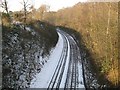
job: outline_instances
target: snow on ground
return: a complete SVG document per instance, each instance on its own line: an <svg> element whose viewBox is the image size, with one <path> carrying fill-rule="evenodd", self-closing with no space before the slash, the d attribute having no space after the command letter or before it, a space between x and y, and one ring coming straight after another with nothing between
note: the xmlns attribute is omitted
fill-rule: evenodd
<svg viewBox="0 0 120 90"><path fill-rule="evenodd" d="M83 88L83 90L85 89L84 83L83 80L82 69L82 65L79 61L78 67L79 71L79 81L78 88Z"/></svg>
<svg viewBox="0 0 120 90"><path fill-rule="evenodd" d="M83 78L82 68L82 64L80 60L78 63L78 71L79 75L78 78L79 76L78 80L79 78L78 83L79 81L78 85L78 88L82 88L80 89L85 90L85 88ZM81 61L81 56L79 56L78 57ZM79 47L78 48L77 46L78 50L80 50Z"/></svg>
<svg viewBox="0 0 120 90"><path fill-rule="evenodd" d="M42 67L44 68L42 68L40 73L36 75L36 77L31 81L30 88L44 88L48 87L50 81L52 76L53 76L54 72L60 58L62 52L63 44L63 40L62 36L58 33L59 34L59 38L58 42L56 46L52 52L48 60L47 59L48 62Z"/></svg>
<svg viewBox="0 0 120 90"><path fill-rule="evenodd" d="M79 60L78 67L78 75L79 73L78 80L78 88L82 89L80 90L85 90L85 88L83 78L82 69L82 65L80 61ZM71 35L70 37L74 42L76 45L78 45L77 44ZM81 61L81 56L79 56L78 57ZM77 47L79 51L79 47L77 46Z"/></svg>

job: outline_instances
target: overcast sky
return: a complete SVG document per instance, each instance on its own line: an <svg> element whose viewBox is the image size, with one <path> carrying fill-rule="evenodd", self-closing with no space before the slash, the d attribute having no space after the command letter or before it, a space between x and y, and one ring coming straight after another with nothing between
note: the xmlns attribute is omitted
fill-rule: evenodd
<svg viewBox="0 0 120 90"><path fill-rule="evenodd" d="M88 0L28 0L30 4L32 4L36 7L34 8L39 8L41 4L45 4L50 6L50 10L54 11L58 11L57 10L62 8L65 7L69 7L74 5L79 2L83 2ZM7 0L8 4L9 10L13 11L17 11L22 9L23 6L22 5L20 2L24 1L22 0Z"/></svg>

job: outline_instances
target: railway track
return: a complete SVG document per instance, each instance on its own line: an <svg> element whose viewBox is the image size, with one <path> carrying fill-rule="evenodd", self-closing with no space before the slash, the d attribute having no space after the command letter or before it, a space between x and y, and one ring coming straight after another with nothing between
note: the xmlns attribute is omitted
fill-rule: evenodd
<svg viewBox="0 0 120 90"><path fill-rule="evenodd" d="M57 66L54 73L52 78L47 89L47 90L51 90L55 88L56 88L56 89L60 87L60 85L62 78L65 67L67 55L68 49L68 43L66 38L63 34L63 38L64 44L61 56Z"/></svg>
<svg viewBox="0 0 120 90"><path fill-rule="evenodd" d="M68 45L69 45L70 51L69 55L70 53L70 55L68 64L67 73L64 86L64 90L70 89L72 90L76 90L79 86L80 81L79 80L79 69L78 65L80 65L77 63L80 63L80 55L78 47L76 43L72 37L66 33L62 31L58 31L60 34L61 32L61 34L63 38L64 44L61 56L56 68L52 77L49 83L47 90L59 89L62 82L63 74L64 74L67 60L68 49Z"/></svg>
<svg viewBox="0 0 120 90"><path fill-rule="evenodd" d="M78 51L77 53L77 48L74 41L72 40L70 39L72 38L69 38L70 46L70 57L71 55L70 59L68 72L65 85L65 89L69 89L68 88L76 90L74 89L78 88L78 57L77 59L78 55L77 57Z"/></svg>

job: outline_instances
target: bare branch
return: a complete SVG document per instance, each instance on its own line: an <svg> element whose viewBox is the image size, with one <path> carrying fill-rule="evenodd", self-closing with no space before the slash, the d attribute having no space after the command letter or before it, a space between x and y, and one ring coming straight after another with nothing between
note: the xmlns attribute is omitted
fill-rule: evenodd
<svg viewBox="0 0 120 90"><path fill-rule="evenodd" d="M8 4L6 0L3 0L5 1L1 3L0 6L1 7L5 10L8 15L9 13L8 8Z"/></svg>
<svg viewBox="0 0 120 90"><path fill-rule="evenodd" d="M26 22L27 16L27 8L30 4L29 5L28 0L27 1L23 0L23 2L21 4L23 5L24 15L24 31L25 29Z"/></svg>

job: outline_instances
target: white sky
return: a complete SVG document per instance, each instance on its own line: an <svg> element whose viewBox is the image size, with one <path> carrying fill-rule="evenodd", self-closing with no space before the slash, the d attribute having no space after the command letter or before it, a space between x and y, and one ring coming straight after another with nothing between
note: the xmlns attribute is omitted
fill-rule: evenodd
<svg viewBox="0 0 120 90"><path fill-rule="evenodd" d="M28 0L30 4L32 4L36 7L34 8L38 8L41 6L39 5L45 4L50 6L50 10L54 11L58 11L57 10L62 8L65 7L69 7L74 5L79 2L84 2L88 0ZM22 5L20 2L24 1L22 0L7 0L8 2L8 4L9 10L14 11L16 11L21 10L23 6Z"/></svg>

